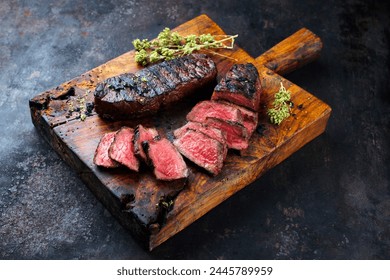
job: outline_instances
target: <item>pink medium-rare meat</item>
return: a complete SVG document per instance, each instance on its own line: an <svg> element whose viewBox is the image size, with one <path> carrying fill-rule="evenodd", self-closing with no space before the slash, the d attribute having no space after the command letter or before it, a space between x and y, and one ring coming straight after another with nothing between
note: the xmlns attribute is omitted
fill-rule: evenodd
<svg viewBox="0 0 390 280"><path fill-rule="evenodd" d="M217 175L221 170L223 166L223 163L226 157L227 151L220 142L214 139L199 131L191 130L187 130L186 132L173 142L176 147L180 152L184 156L197 165L205 169L214 175Z"/></svg>
<svg viewBox="0 0 390 280"><path fill-rule="evenodd" d="M227 151L226 134L219 129L196 122L187 122L185 125L175 130L174 133L175 138L179 138L185 134L188 130L192 130L203 133L204 134L211 138L216 140L222 144L223 149L223 153L226 153Z"/></svg>
<svg viewBox="0 0 390 280"><path fill-rule="evenodd" d="M174 131L174 135L177 139L183 135L188 131L186 130L193 130L201 132L214 139L222 143L222 144L226 142L226 135L220 130L216 128L212 127L196 122L190 122L192 121L188 122L183 126L179 128Z"/></svg>
<svg viewBox="0 0 390 280"><path fill-rule="evenodd" d="M229 102L229 103L226 102L227 104L236 108L239 109L243 117L243 125L247 128L249 136L250 135L253 135L252 134L256 128L258 123L258 112L255 112L243 107Z"/></svg>
<svg viewBox="0 0 390 280"><path fill-rule="evenodd" d="M211 101L202 101L197 103L187 115L186 117L188 121L198 122L200 123L204 123L208 117L219 118L217 119L232 121L241 123L243 122L243 118L240 111L238 109L223 103Z"/></svg>
<svg viewBox="0 0 390 280"><path fill-rule="evenodd" d="M242 150L247 148L249 143L249 138L248 132L244 125L236 122L229 121L225 121L215 118L207 118L206 125L208 125L217 128L226 133L226 139L228 148L230 148L238 150Z"/></svg>
<svg viewBox="0 0 390 280"><path fill-rule="evenodd" d="M146 162L147 158L145 152L143 148L142 143L146 141L150 141L159 138L159 134L155 128L146 128L140 124L135 128L134 135L134 154Z"/></svg>
<svg viewBox="0 0 390 280"><path fill-rule="evenodd" d="M134 150L133 138L134 136L134 129L127 127L123 127L115 133L114 140L111 144L108 153L110 158L116 161L132 170L137 171L139 170L139 162L135 155Z"/></svg>
<svg viewBox="0 0 390 280"><path fill-rule="evenodd" d="M211 100L222 100L230 102L244 107L256 112L258 112L260 104L260 97L262 90L258 72L255 66L250 63L245 64L234 64L231 68L221 80L217 85L214 90Z"/></svg>
<svg viewBox="0 0 390 280"><path fill-rule="evenodd" d="M113 160L109 157L109 149L111 145L114 140L116 132L105 133L104 135L101 139L95 151L93 162L97 165L103 167L110 168L114 168L119 166L119 163Z"/></svg>
<svg viewBox="0 0 390 280"><path fill-rule="evenodd" d="M184 160L181 155L175 147L167 138L162 138L158 140L154 140L143 142L144 147L147 155L149 164L153 167L155 175L157 179L167 181L171 181L179 179L183 179L188 177L188 169Z"/></svg>

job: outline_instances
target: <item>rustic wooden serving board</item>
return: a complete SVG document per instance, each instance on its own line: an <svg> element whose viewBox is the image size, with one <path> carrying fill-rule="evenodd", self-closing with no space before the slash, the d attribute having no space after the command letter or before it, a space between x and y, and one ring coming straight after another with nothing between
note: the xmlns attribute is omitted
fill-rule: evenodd
<svg viewBox="0 0 390 280"><path fill-rule="evenodd" d="M252 136L249 148L239 154L230 150L221 173L213 177L189 162L190 174L188 182L182 190L169 183L157 181L148 169L136 173L123 168L108 170L96 167L93 163L93 155L100 139L104 133L116 130L125 125L133 127L139 123L148 126L154 126L169 137L171 131L185 123L185 114L201 99L210 98L211 92L203 92L191 99L184 101L178 106L149 118L130 121L111 122L102 119L93 112L85 121L81 121L77 112L69 113L71 105L76 108L83 103L80 98L85 98L87 103L93 101L93 91L97 83L109 77L126 72L134 72L141 68L134 63L134 51L130 51L55 88L42 93L30 100L30 107L33 122L37 129L65 161L73 168L92 191L121 223L150 250L159 245L186 227L229 197L255 180L265 172L279 163L324 131L331 111L329 106L309 93L279 75L293 70L318 57L322 46L321 40L307 29L302 29L254 60L237 45L233 50L220 51L231 59L220 56L212 56L217 64L219 80L234 63L252 62L258 68L264 90L259 115L260 128ZM293 114L279 126L271 125L266 117L266 108L270 106L274 93L279 89L281 81L286 88L292 92ZM203 33L224 34L220 27L204 14L174 29L182 34L199 34Z"/></svg>

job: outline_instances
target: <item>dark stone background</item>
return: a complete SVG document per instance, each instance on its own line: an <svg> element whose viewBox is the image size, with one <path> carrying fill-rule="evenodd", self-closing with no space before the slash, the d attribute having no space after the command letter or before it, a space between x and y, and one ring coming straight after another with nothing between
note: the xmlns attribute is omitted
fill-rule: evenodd
<svg viewBox="0 0 390 280"><path fill-rule="evenodd" d="M390 156L389 13L388 1L286 1L252 1L248 0L232 1L76 1L50 1L10 0L0 2L0 237L0 259L390 259ZM154 38L165 26L174 27L202 13L207 14L229 34L240 34L237 43L253 56L257 56L302 27L307 27L322 38L324 45L322 55L319 60L286 77L329 104L334 109L326 132L271 171L152 252L144 251L96 199L68 165L64 163L35 130L29 114L28 100L39 93L58 85L132 49L131 41L136 38Z"/></svg>

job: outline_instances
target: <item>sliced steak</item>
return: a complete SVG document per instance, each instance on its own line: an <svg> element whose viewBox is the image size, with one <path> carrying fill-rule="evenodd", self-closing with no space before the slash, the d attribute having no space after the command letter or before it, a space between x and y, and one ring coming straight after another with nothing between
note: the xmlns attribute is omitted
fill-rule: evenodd
<svg viewBox="0 0 390 280"><path fill-rule="evenodd" d="M103 82L98 84L94 92L95 100L95 110L101 117L112 119L128 119L141 117L155 113L161 109L175 103L185 97L190 95L199 89L212 85L215 81L217 73L217 69L215 64L212 59L202 54L195 54L186 56L159 63L143 69L135 73L127 73L117 76L109 78Z"/></svg>
<svg viewBox="0 0 390 280"><path fill-rule="evenodd" d="M174 144L180 152L183 155L191 161L215 175L217 175L221 170L223 166L223 163L226 157L227 151L220 142L214 139L199 131L192 130L188 130L177 139L174 140Z"/></svg>
<svg viewBox="0 0 390 280"><path fill-rule="evenodd" d="M196 122L187 122L185 125L175 130L174 133L175 138L179 138L185 134L188 130L192 130L203 133L204 134L211 138L216 140L222 144L223 149L223 153L226 153L227 151L226 134L219 129Z"/></svg>
<svg viewBox="0 0 390 280"><path fill-rule="evenodd" d="M134 136L134 129L127 127L123 127L115 133L114 140L110 146L108 153L110 158L116 161L132 170L137 171L139 170L139 162L135 155L134 150L133 138Z"/></svg>
<svg viewBox="0 0 390 280"><path fill-rule="evenodd" d="M113 160L109 157L109 149L111 145L114 140L116 132L105 133L104 135L101 139L95 152L93 161L96 165L108 168L114 168L119 166L119 163Z"/></svg>
<svg viewBox="0 0 390 280"><path fill-rule="evenodd" d="M237 122L241 123L243 122L243 118L240 111L238 109L223 103L211 101L201 101L194 106L192 110L188 113L186 117L188 121L204 123L208 117L218 118L218 119Z"/></svg>
<svg viewBox="0 0 390 280"><path fill-rule="evenodd" d="M183 126L177 129L173 132L175 137L178 138L185 134L188 130L193 130L201 132L214 139L222 143L226 142L226 135L220 130L216 128L209 126L196 122L190 122L192 121L188 122Z"/></svg>
<svg viewBox="0 0 390 280"><path fill-rule="evenodd" d="M241 106L239 106L235 104L226 102L227 104L236 108L240 110L241 114L243 117L243 125L247 128L248 132L249 135L253 135L252 134L256 128L258 123L258 113L250 110Z"/></svg>
<svg viewBox="0 0 390 280"><path fill-rule="evenodd" d="M240 123L229 121L224 121L220 119L210 117L206 119L206 125L208 125L217 128L226 133L226 139L228 148L230 148L238 150L242 150L247 148L249 143L249 135L247 130L244 125Z"/></svg>
<svg viewBox="0 0 390 280"><path fill-rule="evenodd" d="M255 66L250 63L245 64L237 64L233 65L224 78L221 79L221 80L215 88L211 100L224 100L244 107L256 112L258 112L260 104L260 97L262 90L258 72Z"/></svg>
<svg viewBox="0 0 390 280"><path fill-rule="evenodd" d="M142 143L146 141L151 141L156 139L159 138L159 134L155 128L146 128L139 124L135 129L133 141L134 141L134 152L136 156L145 161L147 160L147 158L145 152L143 148Z"/></svg>
<svg viewBox="0 0 390 280"><path fill-rule="evenodd" d="M148 160L153 167L156 178L160 180L169 181L186 178L188 177L188 169L185 162L181 155L175 147L169 140L165 138L160 138L162 139L143 142L143 145L147 154Z"/></svg>

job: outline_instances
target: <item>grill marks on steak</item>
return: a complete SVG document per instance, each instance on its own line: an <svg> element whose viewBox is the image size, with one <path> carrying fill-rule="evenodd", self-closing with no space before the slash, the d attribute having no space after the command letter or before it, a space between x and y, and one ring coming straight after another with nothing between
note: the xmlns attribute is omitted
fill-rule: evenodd
<svg viewBox="0 0 390 280"><path fill-rule="evenodd" d="M155 113L162 108L169 106L187 96L191 94L197 90L213 83L217 74L216 66L212 59L202 54L194 54L162 62L143 69L134 74L128 73L106 79L104 82L98 84L94 92L95 98L95 110L100 116L111 119L122 119L137 118Z"/></svg>
<svg viewBox="0 0 390 280"><path fill-rule="evenodd" d="M121 129L116 132L114 136L114 140L111 144L109 148L108 154L111 159L127 167L132 170L137 171L139 170L139 162L135 155L134 150L133 138L134 136L134 129L126 127L122 127Z"/></svg>
<svg viewBox="0 0 390 280"><path fill-rule="evenodd" d="M138 157L152 166L157 179L169 181L186 178L189 172L181 154L191 161L214 175L218 174L221 170L229 148L239 150L247 149L249 140L257 125L261 90L259 75L253 64L234 64L214 90L212 100L198 102L186 116L187 123L173 132L175 139L172 144L167 138L161 138L155 128L148 128L138 125L134 131L128 128L118 131L112 144L107 144L111 140L105 134L106 139L102 140L95 154L94 162L103 166L114 167L120 163L125 164L128 160L130 169L138 170L138 161L133 161ZM94 97L112 103L111 109L117 110L115 117L123 113L116 106L126 106L128 112L139 110L140 116L147 112L154 112L160 108L181 98L184 92L205 83L205 76L210 76L210 68L216 67L205 56L194 55L156 65L141 70L134 74L125 74L107 79L104 84L99 84ZM132 155L124 155L127 149L133 151ZM103 153L107 150L107 145L112 147L108 150L109 157ZM103 110L106 115L110 110Z"/></svg>
<svg viewBox="0 0 390 280"><path fill-rule="evenodd" d="M177 149L187 158L199 166L205 169L216 176L221 170L225 159L227 154L227 149L218 141L199 131L189 129L177 139L173 142Z"/></svg>
<svg viewBox="0 0 390 280"><path fill-rule="evenodd" d="M257 126L258 120L258 111L260 104L261 87L258 73L253 64L237 64L232 67L216 87L213 93L211 101L203 101L198 103L186 116L188 123L174 131L175 139L174 144L183 155L194 163L215 175L221 171L227 152L227 147L232 149L241 150L246 149L249 144L249 139Z"/></svg>
<svg viewBox="0 0 390 280"><path fill-rule="evenodd" d="M256 112L259 110L260 102L260 97L262 90L258 72L255 66L250 63L245 64L236 64L231 67L224 78L221 79L221 80L215 88L211 100L221 100L228 101L235 104L242 106Z"/></svg>
<svg viewBox="0 0 390 280"><path fill-rule="evenodd" d="M181 155L175 147L169 140L165 138L161 138L161 139L143 142L143 146L145 149L149 163L153 166L154 172L157 179L161 180L170 181L179 179L183 179L188 177L188 170L185 162Z"/></svg>

